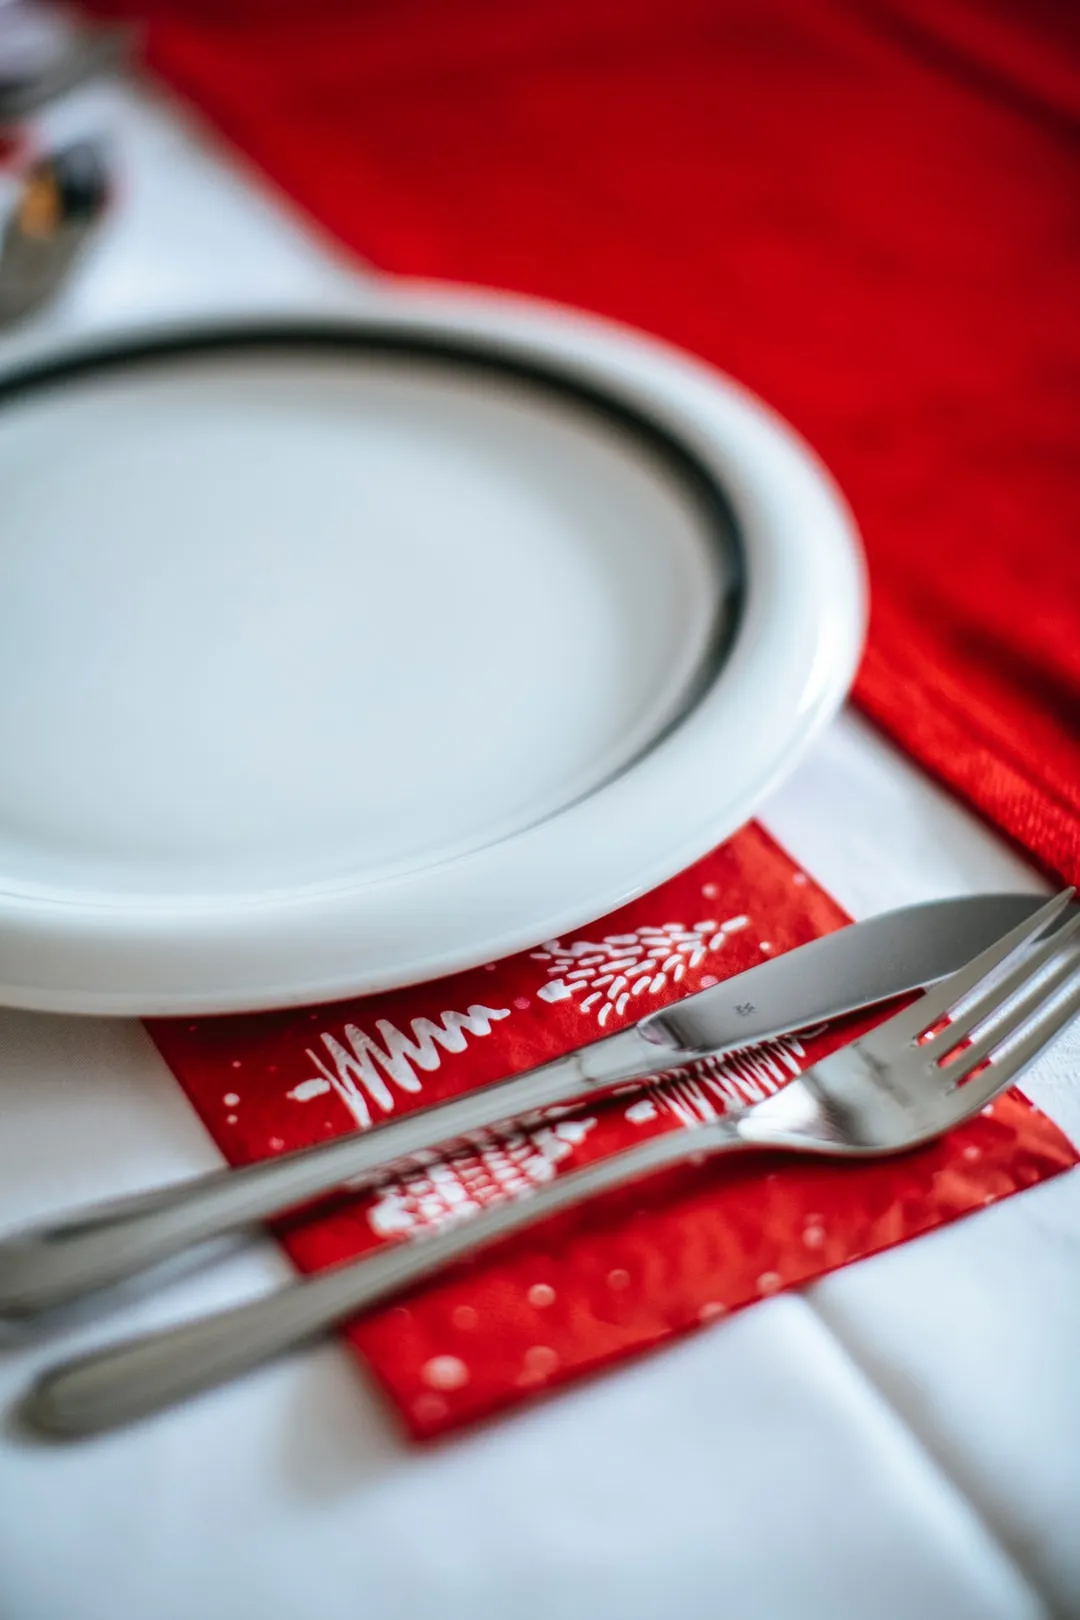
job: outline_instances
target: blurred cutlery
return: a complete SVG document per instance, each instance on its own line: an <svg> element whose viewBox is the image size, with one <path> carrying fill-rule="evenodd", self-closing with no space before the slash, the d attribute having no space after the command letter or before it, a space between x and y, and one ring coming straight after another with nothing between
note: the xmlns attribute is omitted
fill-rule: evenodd
<svg viewBox="0 0 1080 1620"><path fill-rule="evenodd" d="M103 145L86 139L38 159L22 179L20 191L0 242L0 328L38 311L59 291L105 211L110 191Z"/></svg>

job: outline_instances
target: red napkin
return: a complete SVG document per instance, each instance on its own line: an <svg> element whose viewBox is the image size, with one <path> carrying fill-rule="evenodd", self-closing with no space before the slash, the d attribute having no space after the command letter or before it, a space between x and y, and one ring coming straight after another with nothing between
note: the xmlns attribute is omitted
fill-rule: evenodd
<svg viewBox="0 0 1080 1620"><path fill-rule="evenodd" d="M854 505L868 548L874 607L856 700L910 752L1063 880L1080 882L1080 251L1074 216L1080 185L1080 10L1072 0L865 0L455 0L368 0L104 0L100 8L150 16L148 58L313 218L387 271L497 285L592 308L662 334L735 374L783 412L824 456Z"/></svg>
<svg viewBox="0 0 1080 1620"><path fill-rule="evenodd" d="M1078 1156L1056 1127L1015 1091L939 1143L898 1159L856 1166L759 1155L687 1165L545 1222L350 1327L347 1333L416 1437L430 1436L497 1410L960 1216L1074 1165ZM754 824L703 861L650 894L570 937L436 983L311 1010L155 1023L150 1032L230 1162L244 1163L396 1115L552 1058L673 1000L841 925L845 914ZM529 1132L508 1130L487 1148L363 1198L347 1198L281 1227L283 1242L299 1267L308 1272L410 1236L658 1132L685 1129L736 1102L767 1096L872 1018L814 1036L773 1042L699 1080L662 1083Z"/></svg>

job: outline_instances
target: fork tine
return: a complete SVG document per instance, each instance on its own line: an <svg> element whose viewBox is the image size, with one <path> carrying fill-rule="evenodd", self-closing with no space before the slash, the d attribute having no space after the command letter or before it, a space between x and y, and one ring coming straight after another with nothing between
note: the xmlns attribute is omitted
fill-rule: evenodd
<svg viewBox="0 0 1080 1620"><path fill-rule="evenodd" d="M970 1104L964 1117L977 1111L1014 1082L1051 1042L1055 1037L1080 1011L1080 979L1048 1017L1036 1020L1029 1032L998 1060L993 1060L955 1094ZM999 1044L1005 1037L998 1036Z"/></svg>
<svg viewBox="0 0 1080 1620"><path fill-rule="evenodd" d="M914 1038L934 1024L1016 950L1036 937L1064 911L1076 891L1070 887L1060 893L965 966L935 986L912 1005L879 1027L881 1034L887 1032L890 1039Z"/></svg>
<svg viewBox="0 0 1080 1620"><path fill-rule="evenodd" d="M945 1065L941 1072L946 1076L959 1076L964 1072L969 1072L987 1057L1008 1038L1023 1028L1069 979L1080 970L1080 958L1067 956L1040 984L1032 983L1027 992L1010 1007L1001 1019L997 1019L967 1047L960 1051L953 1062Z"/></svg>
<svg viewBox="0 0 1080 1620"><path fill-rule="evenodd" d="M997 980L965 1004L957 1016L942 1030L923 1043L923 1050L927 1056L943 1055L957 1045L961 1039L990 1016L1035 976L1039 971L1080 929L1080 913L1022 957L1008 974Z"/></svg>

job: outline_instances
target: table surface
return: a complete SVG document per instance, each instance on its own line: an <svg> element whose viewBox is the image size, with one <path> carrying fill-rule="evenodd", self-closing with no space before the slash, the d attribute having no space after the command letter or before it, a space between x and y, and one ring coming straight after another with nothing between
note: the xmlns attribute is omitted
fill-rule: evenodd
<svg viewBox="0 0 1080 1620"><path fill-rule="evenodd" d="M539 1405L430 1449L407 1448L353 1360L333 1342L280 1363L155 1422L71 1449L35 1443L7 1422L0 1432L0 1620L340 1620L364 1613L380 1620L701 1617L999 1620L1080 1614L1080 1175L1072 1174L726 1322ZM142 87L85 89L41 117L42 139L108 130L121 184L113 218L59 302L30 328L0 340L0 360L51 338L166 313L360 305L379 296L378 280L343 259L179 108ZM0 1226L14 1225L72 1204L204 1170L221 1161L139 1024L0 1012ZM855 917L954 892L1045 887L1029 867L850 712L844 714L760 817ZM122 1327L134 1331L253 1294L287 1277L286 1261L267 1243L148 1298L133 1297L109 1324L76 1318L46 1340L11 1329L0 1342L0 1404L6 1411L35 1370ZM1025 1088L1076 1140L1080 1138L1080 1030L1074 1028L1030 1074Z"/></svg>

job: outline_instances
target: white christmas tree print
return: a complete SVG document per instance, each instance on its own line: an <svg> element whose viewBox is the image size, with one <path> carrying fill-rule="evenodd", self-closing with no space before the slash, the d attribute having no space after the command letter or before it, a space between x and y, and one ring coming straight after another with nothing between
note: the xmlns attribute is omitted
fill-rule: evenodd
<svg viewBox="0 0 1080 1620"><path fill-rule="evenodd" d="M376 1036L350 1022L344 1026L344 1043L327 1030L319 1035L324 1052L309 1047L306 1056L319 1073L296 1084L286 1095L296 1102L306 1102L333 1089L348 1109L359 1127L366 1128L372 1124L372 1104L387 1115L396 1109L395 1091L414 1094L423 1090L418 1071L429 1073L440 1069L443 1053L457 1055L467 1051L467 1036L484 1037L490 1035L493 1023L509 1017L512 1010L475 1004L464 1013L444 1010L437 1022L423 1017L411 1019L408 1034L386 1019L375 1020Z"/></svg>
<svg viewBox="0 0 1080 1620"><path fill-rule="evenodd" d="M434 1159L420 1172L384 1185L368 1214L369 1225L380 1236L409 1235L439 1229L491 1205L524 1195L554 1178L555 1169L594 1128L596 1119L568 1120L528 1131L512 1129L492 1132L487 1143L451 1159Z"/></svg>
<svg viewBox="0 0 1080 1620"><path fill-rule="evenodd" d="M576 999L581 1012L591 1012L600 1026L605 1026L613 1013L620 1017L634 998L659 995L668 985L681 985L687 974L703 965L707 956L721 950L728 936L749 926L750 918L742 914L722 922L708 918L689 927L680 922L641 926L630 933L606 936L599 941L577 940L565 945L556 939L531 955L547 965L548 982L537 991L540 998L551 1003Z"/></svg>
<svg viewBox="0 0 1080 1620"><path fill-rule="evenodd" d="M568 1119L530 1130L510 1128L492 1131L474 1150L445 1160L432 1153L422 1170L383 1186L367 1215L371 1227L379 1236L414 1236L447 1226L493 1204L525 1196L554 1178L556 1168L595 1127L597 1119ZM687 1130L696 1129L734 1108L746 1107L777 1091L801 1072L805 1049L796 1037L786 1037L719 1059L710 1059L658 1076L624 1108L626 1120L642 1126L666 1114Z"/></svg>

